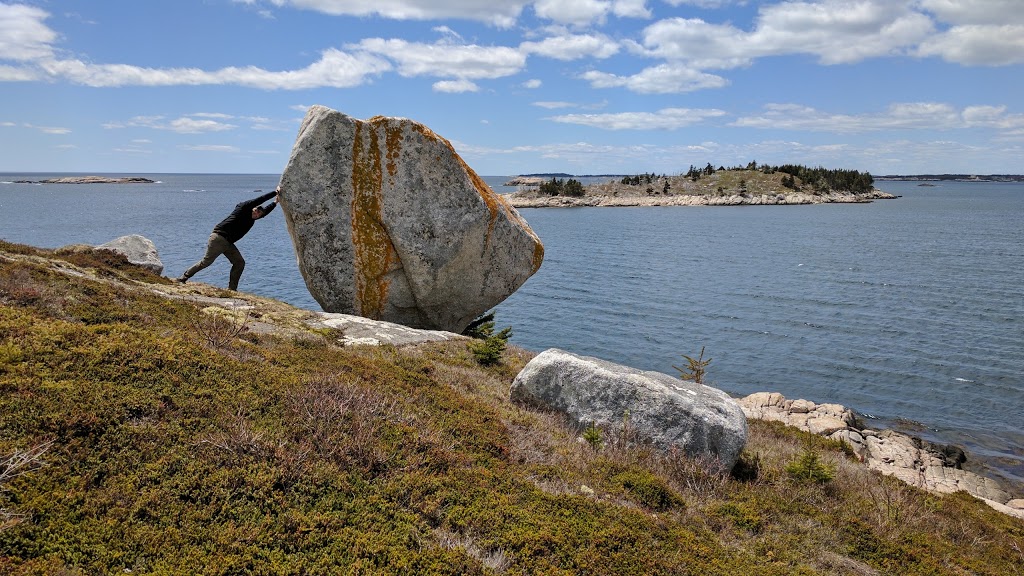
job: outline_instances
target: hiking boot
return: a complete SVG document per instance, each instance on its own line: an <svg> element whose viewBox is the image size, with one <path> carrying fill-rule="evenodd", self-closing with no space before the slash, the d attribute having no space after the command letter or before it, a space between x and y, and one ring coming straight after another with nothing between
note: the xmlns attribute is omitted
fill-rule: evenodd
<svg viewBox="0 0 1024 576"><path fill-rule="evenodd" d="M172 282L180 284L184 284L188 281L188 277L183 276L172 279Z"/></svg>

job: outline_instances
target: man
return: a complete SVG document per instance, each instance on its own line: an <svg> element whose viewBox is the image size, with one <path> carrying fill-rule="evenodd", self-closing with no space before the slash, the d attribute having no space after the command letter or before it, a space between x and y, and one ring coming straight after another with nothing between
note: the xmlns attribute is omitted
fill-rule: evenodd
<svg viewBox="0 0 1024 576"><path fill-rule="evenodd" d="M230 272L228 290L237 290L238 283L245 265L245 261L235 244L251 229L255 222L270 213L278 204L280 187L254 199L238 203L229 216L215 226L209 240L204 257L185 272L181 277L174 279L175 282L184 283L199 271L209 266L222 254L226 256L232 265ZM260 204L274 196L276 200L265 207Z"/></svg>

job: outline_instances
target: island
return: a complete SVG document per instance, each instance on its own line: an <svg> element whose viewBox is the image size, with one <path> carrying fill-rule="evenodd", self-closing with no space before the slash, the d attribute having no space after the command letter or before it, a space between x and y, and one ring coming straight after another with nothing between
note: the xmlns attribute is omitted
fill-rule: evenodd
<svg viewBox="0 0 1024 576"><path fill-rule="evenodd" d="M19 180L14 183L33 184L142 184L155 183L155 181L144 177L109 177L92 175L90 176L73 176L45 179L36 181L28 180Z"/></svg>
<svg viewBox="0 0 1024 576"><path fill-rule="evenodd" d="M678 175L637 174L618 177L609 176L607 181L585 185L572 177L566 180L555 177L545 180L532 175L512 179L520 189L504 196L516 208L544 207L627 206L714 206L737 205L781 205L835 203L864 203L879 199L892 199L898 197L875 188L872 175L852 170L834 170L793 165L773 166L752 162L744 166L714 168L710 163L702 169L691 166L687 173Z"/></svg>

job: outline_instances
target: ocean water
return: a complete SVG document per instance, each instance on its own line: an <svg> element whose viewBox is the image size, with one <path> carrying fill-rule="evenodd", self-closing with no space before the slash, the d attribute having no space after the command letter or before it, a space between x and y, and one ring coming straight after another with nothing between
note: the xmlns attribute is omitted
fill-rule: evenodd
<svg viewBox="0 0 1024 576"><path fill-rule="evenodd" d="M546 245L545 264L524 286L496 308L499 327L513 326L513 343L538 352L552 346L670 375L703 348L711 360L706 381L734 395L776 390L788 397L845 404L876 426L899 428L931 440L964 446L973 461L1024 487L1024 184L948 183L924 188L913 182L880 182L878 187L903 197L869 204L802 206L525 209L521 212ZM178 275L201 256L211 229L235 204L275 188L279 175L155 174L151 185L15 185L14 180L46 178L44 174L0 174L0 239L48 248L75 243L98 244L125 234L140 233L155 241L169 277ZM239 288L317 310L299 274L292 246L280 214L271 214L238 244L248 263ZM226 286L229 265L223 258L195 278L200 281ZM501 193L504 176L485 179Z"/></svg>

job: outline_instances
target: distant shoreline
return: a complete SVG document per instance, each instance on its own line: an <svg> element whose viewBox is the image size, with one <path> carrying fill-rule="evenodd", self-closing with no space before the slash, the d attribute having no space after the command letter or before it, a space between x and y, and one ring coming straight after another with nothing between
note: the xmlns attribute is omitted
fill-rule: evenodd
<svg viewBox="0 0 1024 576"><path fill-rule="evenodd" d="M142 177L114 177L92 176L66 176L68 177L51 178L39 180L18 180L13 182L17 184L125 184L154 183L157 181Z"/></svg>
<svg viewBox="0 0 1024 576"><path fill-rule="evenodd" d="M818 195L802 193L746 195L739 194L723 196L701 195L686 195L653 197L647 196L626 196L622 197L600 196L569 197L563 196L539 196L534 193L525 193L518 192L505 195L505 199L515 208L548 208L595 207L642 207L665 206L735 206L758 205L802 205L836 203L869 203L877 199L894 199L899 197L877 189L868 194L828 193Z"/></svg>
<svg viewBox="0 0 1024 576"><path fill-rule="evenodd" d="M514 208L565 207L732 206L757 205L800 205L834 203L865 203L880 199L893 199L898 197L871 186L871 178L851 171L839 174L830 184L814 171L804 171L799 178L779 170L737 169L707 170L682 176L661 176L647 174L585 185L576 180L562 181L554 178L547 180L538 176L519 176L506 182L506 186L517 185L517 191L503 196Z"/></svg>

